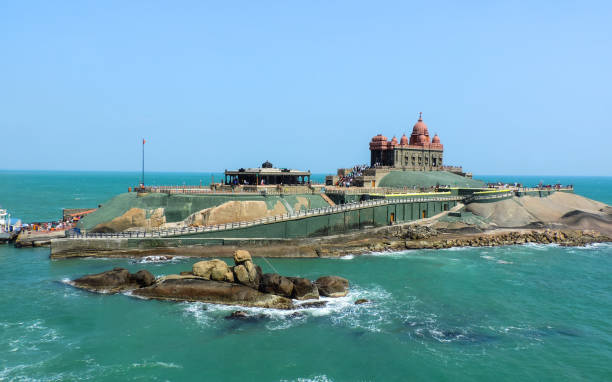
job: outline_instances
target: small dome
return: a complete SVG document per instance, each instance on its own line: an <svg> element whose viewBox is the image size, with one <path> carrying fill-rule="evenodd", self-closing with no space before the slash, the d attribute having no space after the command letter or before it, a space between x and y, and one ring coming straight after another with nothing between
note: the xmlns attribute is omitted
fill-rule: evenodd
<svg viewBox="0 0 612 382"><path fill-rule="evenodd" d="M381 134L379 134L372 138L373 143L378 141L378 142L382 141L386 142L387 141L387 137L386 137Z"/></svg>
<svg viewBox="0 0 612 382"><path fill-rule="evenodd" d="M436 133L433 138L432 143L438 144L440 143L440 139Z"/></svg>
<svg viewBox="0 0 612 382"><path fill-rule="evenodd" d="M408 145L408 139L404 133L400 140L400 144L403 145Z"/></svg>
<svg viewBox="0 0 612 382"><path fill-rule="evenodd" d="M264 168L273 168L273 166L271 162L267 161L263 163L261 167Z"/></svg>
<svg viewBox="0 0 612 382"><path fill-rule="evenodd" d="M398 144L398 141L396 137L394 136L391 141L391 144L396 145Z"/></svg>
<svg viewBox="0 0 612 382"><path fill-rule="evenodd" d="M429 143L429 140L425 134L420 134L418 137L418 141L420 144L424 144Z"/></svg>

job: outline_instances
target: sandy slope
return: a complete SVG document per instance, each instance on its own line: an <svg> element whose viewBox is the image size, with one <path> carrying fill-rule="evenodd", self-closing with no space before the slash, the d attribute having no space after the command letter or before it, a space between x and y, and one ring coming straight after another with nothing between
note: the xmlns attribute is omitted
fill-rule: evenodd
<svg viewBox="0 0 612 382"><path fill-rule="evenodd" d="M557 192L549 196L541 198L531 196L519 197L492 203L472 203L467 206L466 210L489 220L491 224L501 227L522 227L534 223L555 224L577 229L592 229L607 233L612 233L612 207L602 203L574 194Z"/></svg>

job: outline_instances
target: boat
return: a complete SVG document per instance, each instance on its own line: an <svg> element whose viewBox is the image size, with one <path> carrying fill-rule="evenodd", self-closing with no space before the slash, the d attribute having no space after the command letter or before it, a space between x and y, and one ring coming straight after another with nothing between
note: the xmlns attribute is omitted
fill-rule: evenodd
<svg viewBox="0 0 612 382"><path fill-rule="evenodd" d="M6 209L0 209L0 243L8 242L14 239L18 235L21 224L21 221L17 221L14 225L11 221L11 216Z"/></svg>

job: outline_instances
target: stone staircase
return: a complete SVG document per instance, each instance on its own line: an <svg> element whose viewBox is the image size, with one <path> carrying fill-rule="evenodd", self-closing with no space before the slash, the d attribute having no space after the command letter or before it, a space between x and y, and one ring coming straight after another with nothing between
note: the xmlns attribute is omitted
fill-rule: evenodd
<svg viewBox="0 0 612 382"><path fill-rule="evenodd" d="M322 198L331 206L336 206L336 205L325 193L321 193Z"/></svg>

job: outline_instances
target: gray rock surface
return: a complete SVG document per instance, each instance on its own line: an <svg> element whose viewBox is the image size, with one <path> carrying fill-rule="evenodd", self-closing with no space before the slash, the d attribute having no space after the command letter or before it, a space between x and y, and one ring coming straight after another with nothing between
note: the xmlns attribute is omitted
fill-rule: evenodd
<svg viewBox="0 0 612 382"><path fill-rule="evenodd" d="M133 294L138 296L157 299L187 301L200 301L209 303L255 307L282 309L289 309L293 307L293 303L290 299L270 294L266 294L245 286L232 283L200 279L186 278L181 279L168 279L149 287L134 290Z"/></svg>
<svg viewBox="0 0 612 382"><path fill-rule="evenodd" d="M117 293L123 291L134 289L140 287L139 282L144 283L147 276L141 273L136 279L126 268L115 268L112 270L103 272L96 274L86 275L72 281L73 286L92 291L110 293Z"/></svg>

